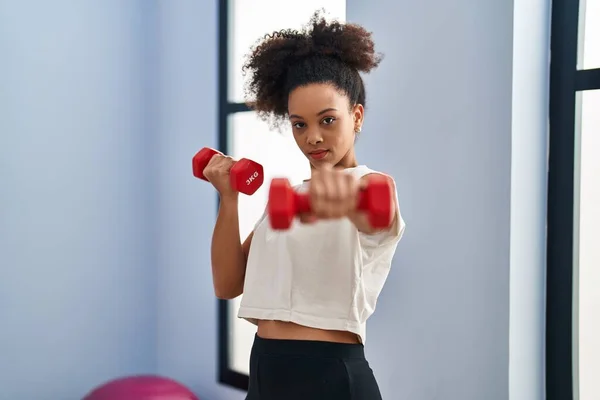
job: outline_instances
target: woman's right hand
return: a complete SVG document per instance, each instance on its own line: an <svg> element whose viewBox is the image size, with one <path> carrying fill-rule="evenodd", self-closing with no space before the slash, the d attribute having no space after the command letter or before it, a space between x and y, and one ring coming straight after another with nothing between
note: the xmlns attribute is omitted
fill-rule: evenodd
<svg viewBox="0 0 600 400"><path fill-rule="evenodd" d="M230 181L230 171L235 162L232 157L219 154L215 154L210 160L203 172L204 175L219 193L221 198L237 198L238 192L232 189Z"/></svg>

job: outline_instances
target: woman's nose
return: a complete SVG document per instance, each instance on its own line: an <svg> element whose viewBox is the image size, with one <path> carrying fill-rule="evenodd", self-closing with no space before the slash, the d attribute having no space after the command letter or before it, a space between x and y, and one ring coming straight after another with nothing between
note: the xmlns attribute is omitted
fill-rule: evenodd
<svg viewBox="0 0 600 400"><path fill-rule="evenodd" d="M314 130L316 131L308 132L307 137L307 143L311 145L316 145L323 142L323 140L322 136L318 130Z"/></svg>

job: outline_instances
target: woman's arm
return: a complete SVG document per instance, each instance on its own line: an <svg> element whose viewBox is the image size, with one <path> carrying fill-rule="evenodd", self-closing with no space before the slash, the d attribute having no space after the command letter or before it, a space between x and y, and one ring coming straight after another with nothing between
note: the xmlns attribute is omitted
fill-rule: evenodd
<svg viewBox="0 0 600 400"><path fill-rule="evenodd" d="M212 238L211 251L211 257L213 280L213 284L216 296L221 299L232 299L242 294L246 269L246 263L253 235L251 232L242 245L239 230L238 204L237 197L233 198L222 198Z"/></svg>
<svg viewBox="0 0 600 400"><path fill-rule="evenodd" d="M392 191L393 195L391 200L392 202L392 209L394 210L394 214L391 225L386 228L373 228L369 223L367 214L359 211L350 213L348 217L350 220L356 227L358 231L367 234L372 235L394 228L398 222L399 217L398 212L399 208L395 194L396 192L395 182L390 178L390 183L392 186ZM359 187L363 187L367 184L369 177L374 174L367 174L361 177L359 181Z"/></svg>

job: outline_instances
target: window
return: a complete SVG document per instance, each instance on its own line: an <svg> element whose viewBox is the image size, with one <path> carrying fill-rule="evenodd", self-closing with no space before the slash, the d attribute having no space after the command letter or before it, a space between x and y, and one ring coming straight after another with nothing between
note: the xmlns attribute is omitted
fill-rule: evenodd
<svg viewBox="0 0 600 400"><path fill-rule="evenodd" d="M548 400L594 400L600 398L600 384L597 378L600 367L600 291L600 253L598 245L600 217L600 112L600 33L598 26L600 15L600 0L555 0L552 5L550 108L550 136L548 194L546 357L546 394Z"/></svg>
<svg viewBox="0 0 600 400"><path fill-rule="evenodd" d="M580 0L579 37L579 58L578 63L579 69L585 69L600 68L600 0Z"/></svg>
<svg viewBox="0 0 600 400"><path fill-rule="evenodd" d="M576 133L575 193L574 256L574 308L576 312L574 321L575 343L574 352L576 385L575 390L581 400L600 399L600 382L598 378L600 371L600 220L600 90L582 91L578 97L578 129Z"/></svg>
<svg viewBox="0 0 600 400"><path fill-rule="evenodd" d="M263 186L252 196L240 195L240 233L243 241L265 210L269 183L273 177L287 177L293 183L298 183L310 176L309 164L297 147L291 135L291 127L282 132L274 131L244 104L244 79L242 68L245 56L258 39L279 29L301 28L316 10L324 9L329 17L344 21L346 5L345 0L304 0L300 2L284 2L277 0L219 0L219 71L226 71L219 76L219 149L235 158L250 158L260 163L264 166L265 178ZM231 301L219 300L219 382L247 391L248 379L249 356L256 328L248 322L237 318L237 312L242 296Z"/></svg>

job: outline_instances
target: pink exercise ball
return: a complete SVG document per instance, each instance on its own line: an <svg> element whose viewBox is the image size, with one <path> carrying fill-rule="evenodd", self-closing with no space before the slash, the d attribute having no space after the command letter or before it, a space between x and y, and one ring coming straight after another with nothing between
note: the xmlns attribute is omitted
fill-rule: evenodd
<svg viewBox="0 0 600 400"><path fill-rule="evenodd" d="M171 379L159 376L149 375L142 375L119 378L106 383L96 388L82 399L85 400L199 400L191 391L181 384Z"/></svg>

